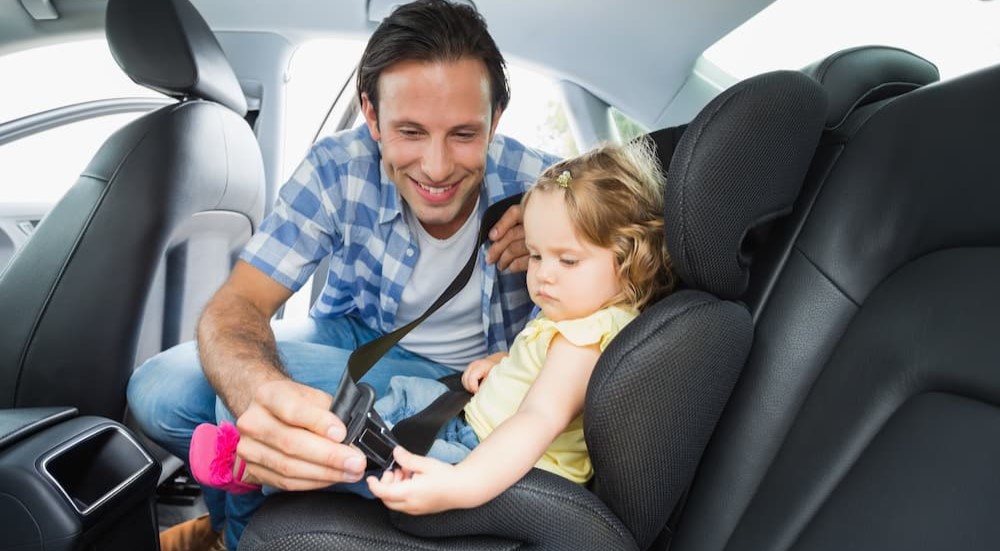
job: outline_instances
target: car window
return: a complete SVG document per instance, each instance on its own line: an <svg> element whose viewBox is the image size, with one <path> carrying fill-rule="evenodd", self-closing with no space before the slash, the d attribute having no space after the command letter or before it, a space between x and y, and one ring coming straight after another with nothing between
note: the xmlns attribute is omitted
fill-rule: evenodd
<svg viewBox="0 0 1000 551"><path fill-rule="evenodd" d="M121 97L147 97L164 98L162 94L132 82L115 62L105 40L101 38L39 47L6 55L0 57L0 74L4 75L4 101L0 103L0 123L57 107L94 100Z"/></svg>
<svg viewBox="0 0 1000 551"><path fill-rule="evenodd" d="M798 69L844 48L874 44L894 46L912 51L937 65L943 79L949 78L1000 62L1000 43L997 38L1000 27L1000 2L945 0L882 0L875 2L864 0L841 0L837 2L803 2L795 0L777 0L768 7L707 50L703 56L733 77L741 79L775 69ZM947 29L961 29L961 32L943 32ZM802 24L811 20L816 24Z"/></svg>
<svg viewBox="0 0 1000 551"><path fill-rule="evenodd" d="M0 203L26 202L55 203L76 180L98 149L111 134L144 113L128 113L100 117L58 127L11 142L0 146Z"/></svg>
<svg viewBox="0 0 1000 551"><path fill-rule="evenodd" d="M289 65L286 88L284 146L280 182L286 181L302 160L318 134L331 133L337 129L337 124L352 102L337 100L342 93L347 97L354 97L354 71L366 43L358 39L320 39L306 42L295 51Z"/></svg>
<svg viewBox="0 0 1000 551"><path fill-rule="evenodd" d="M617 133L618 142L623 143L648 133L649 129L613 106L609 108L609 115L611 119L612 126Z"/></svg>
<svg viewBox="0 0 1000 551"><path fill-rule="evenodd" d="M515 62L508 62L511 95L511 99L507 109L501 118L497 132L515 138L529 146L563 157L573 156L579 152L569 126L565 104L562 95L553 79Z"/></svg>
<svg viewBox="0 0 1000 551"><path fill-rule="evenodd" d="M4 102L0 102L0 124L48 110L89 101L128 97L161 98L165 96L134 83L124 74L113 59L103 38L40 47L10 54L0 57L0 74L4 75ZM128 113L103 116L53 128L0 146L0 202L52 202L58 199L73 183L101 144L116 130L143 113Z"/></svg>

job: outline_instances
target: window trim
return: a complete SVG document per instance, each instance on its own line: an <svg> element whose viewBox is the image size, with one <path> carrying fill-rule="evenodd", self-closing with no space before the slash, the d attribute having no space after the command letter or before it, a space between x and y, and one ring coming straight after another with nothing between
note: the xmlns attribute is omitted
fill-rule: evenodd
<svg viewBox="0 0 1000 551"><path fill-rule="evenodd" d="M60 107L29 115L0 124L0 146L55 128L95 118L134 112L146 112L178 102L177 100L166 98L136 98L115 98L89 101Z"/></svg>

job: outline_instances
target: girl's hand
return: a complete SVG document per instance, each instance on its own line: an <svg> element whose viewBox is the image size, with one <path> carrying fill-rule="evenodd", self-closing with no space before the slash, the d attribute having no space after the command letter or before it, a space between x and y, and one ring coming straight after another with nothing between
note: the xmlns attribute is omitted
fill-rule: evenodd
<svg viewBox="0 0 1000 551"><path fill-rule="evenodd" d="M461 488L455 466L430 458L413 454L398 446L394 451L396 462L402 468L384 472L380 479L370 475L367 479L369 488L388 508L413 515L418 515L439 512L460 507Z"/></svg>
<svg viewBox="0 0 1000 551"><path fill-rule="evenodd" d="M506 352L498 352L484 358L472 361L462 375L462 382L465 389L474 394L478 392L481 381L485 379L491 370L504 358L508 355Z"/></svg>

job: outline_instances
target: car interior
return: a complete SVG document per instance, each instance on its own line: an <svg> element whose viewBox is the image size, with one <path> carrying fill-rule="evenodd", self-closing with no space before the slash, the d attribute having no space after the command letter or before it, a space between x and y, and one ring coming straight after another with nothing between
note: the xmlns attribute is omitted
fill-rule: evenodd
<svg viewBox="0 0 1000 551"><path fill-rule="evenodd" d="M485 506L418 517L391 513L379 502L336 492L281 493L270 497L243 533L239 549L670 549L675 550L994 549L1000 533L991 513L1000 503L1000 483L993 474L1000 455L1000 387L999 292L992 275L1000 266L999 108L1000 52L992 64L944 79L936 62L896 44L859 44L827 51L806 64L725 80L700 55L717 40L767 6L767 1L692 7L666 4L629 11L592 1L537 6L538 22L559 21L570 30L546 35L497 1L475 1L506 51L561 71L566 102L584 114L606 104L623 106L648 128L633 138L653 141L666 175L666 235L682 288L646 310L617 337L601 358L589 385L584 420L596 477L584 487L537 469ZM0 549L157 549L166 503L164 489L184 476L183 466L129 425L124 389L132 369L146 357L190 337L198 311L224 278L241 246L257 227L278 184L282 76L264 70L288 62L296 36L372 28L393 5L374 0L337 6L304 1L315 16L296 33L269 32L267 25L290 29L294 10L269 11L270 22L212 0L21 2L5 9L1 51L89 32L102 34L122 72L167 98L143 103L143 113L110 136L54 206L0 205L0 311L4 312L0 343ZM653 32L656 19L678 18L667 42L636 41L636 62L600 65L585 55L602 41L561 43L616 10L639 31ZM37 132L70 112L0 123L0 146L28 127ZM596 140L609 135L604 116L573 121L574 134ZM584 59L573 65L558 55L575 47ZM661 71L636 70L662 57ZM677 55L656 55L657 43Z"/></svg>

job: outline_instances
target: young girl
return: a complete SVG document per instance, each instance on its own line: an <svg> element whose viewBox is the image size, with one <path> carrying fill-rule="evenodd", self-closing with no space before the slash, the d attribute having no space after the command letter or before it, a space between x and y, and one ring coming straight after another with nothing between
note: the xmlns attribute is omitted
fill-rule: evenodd
<svg viewBox="0 0 1000 551"><path fill-rule="evenodd" d="M522 200L523 223L529 256L527 283L531 298L541 311L517 336L508 354L497 354L471 363L461 378L466 389L475 394L465 408L463 416L450 421L425 458L397 448L393 454L400 468L367 478L367 488L390 508L415 515L477 506L491 500L536 466L582 484L593 475L583 435L582 413L588 381L599 356L613 338L648 304L672 290L673 278L663 236L662 173L650 149L644 144L607 145L550 167ZM390 426L424 408L446 389L436 380L399 376L390 382L390 394L376 401L375 409ZM195 458L195 450L207 447L192 441L191 466L196 479L234 491L256 487L241 479L240 465L233 471L236 434L230 447L214 441L217 428L206 424L220 456ZM215 460L217 477L212 480L209 460Z"/></svg>

